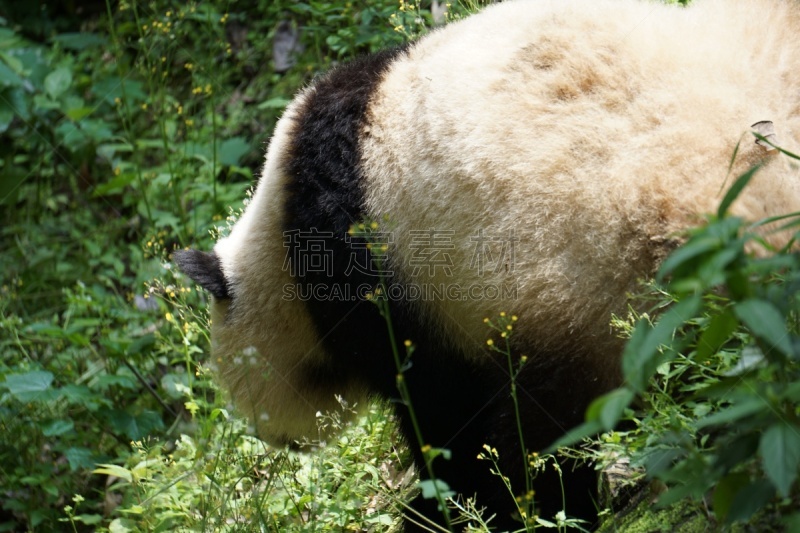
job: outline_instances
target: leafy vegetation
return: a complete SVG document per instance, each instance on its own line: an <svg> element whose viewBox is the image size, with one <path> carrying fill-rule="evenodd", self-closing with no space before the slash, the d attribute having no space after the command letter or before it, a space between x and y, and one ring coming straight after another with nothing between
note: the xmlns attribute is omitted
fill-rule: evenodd
<svg viewBox="0 0 800 533"><path fill-rule="evenodd" d="M655 323L647 314L617 323L630 334L622 362L626 385L597 399L587 411L587 422L561 441L574 443L577 436L601 430L612 431L622 419L633 423L635 430L606 434L603 438L610 448L631 458L633 466L641 467L648 478L659 480L667 489L658 500L665 507L686 498L706 500L717 522L726 526L751 519L796 526L799 522L797 491L793 491L800 467L800 394L800 340L796 323L800 304L800 258L796 253L793 233L800 224L800 214L792 214L749 224L727 212L732 203L759 169L755 167L738 178L706 225L691 232L686 242L662 264L657 280L665 283L665 289L658 289L659 318ZM782 249L775 249L764 236L779 233L790 239ZM634 408L637 396L642 402Z"/></svg>
<svg viewBox="0 0 800 533"><path fill-rule="evenodd" d="M189 243L205 249L239 210L261 162L263 144L294 90L339 60L401 42L433 25L430 12L396 0L354 3L259 0L138 3L124 0L38 10L36 2L0 6L0 531L46 530L168 531L172 529L306 531L330 528L381 531L398 526L398 509L415 486L385 406L370 406L356 424L316 454L306 456L271 448L250 437L210 378L203 298L172 273L167 253ZM655 324L648 314L617 322L633 336L624 357L628 386L596 401L581 432L604 430L597 458L624 455L667 487L662 504L686 497L707 499L718 521L728 524L748 519L797 522L798 422L798 258L787 250L771 250L751 227L722 209L664 264ZM450 504L480 530L484 522L472 502L459 500ZM342 425L340 413L321 414L319 423ZM620 420L628 420L633 429L613 430ZM564 526L541 518L536 527Z"/></svg>

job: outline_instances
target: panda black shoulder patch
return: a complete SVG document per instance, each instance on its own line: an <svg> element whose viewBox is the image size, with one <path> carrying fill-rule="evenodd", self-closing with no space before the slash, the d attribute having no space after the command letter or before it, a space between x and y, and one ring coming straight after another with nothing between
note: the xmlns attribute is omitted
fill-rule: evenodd
<svg viewBox="0 0 800 533"><path fill-rule="evenodd" d="M375 90L391 63L407 52L407 45L360 58L337 67L314 82L302 106L298 109L288 149L287 170L290 180L287 186L289 193L285 208L285 225L287 230L307 229L330 230L341 236L351 225L363 218L364 195L360 161L359 143L369 102L374 96Z"/></svg>

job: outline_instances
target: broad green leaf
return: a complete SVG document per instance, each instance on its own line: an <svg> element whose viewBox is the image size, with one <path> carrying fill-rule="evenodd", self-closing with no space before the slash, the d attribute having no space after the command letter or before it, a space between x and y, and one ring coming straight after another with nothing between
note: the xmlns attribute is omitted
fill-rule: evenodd
<svg viewBox="0 0 800 533"><path fill-rule="evenodd" d="M696 359L701 362L708 360L711 356L717 353L722 346L730 337L737 327L739 323L731 309L727 309L721 313L714 316L702 333L697 344L696 355Z"/></svg>
<svg viewBox="0 0 800 533"><path fill-rule="evenodd" d="M774 496L774 489L770 482L764 479L759 479L747 485L737 492L730 507L727 519L729 524L735 521L740 521L749 519L754 513L762 509Z"/></svg>
<svg viewBox="0 0 800 533"><path fill-rule="evenodd" d="M181 399L185 397L189 391L189 385L190 379L187 372L178 373L170 372L161 377L161 388L173 399Z"/></svg>
<svg viewBox="0 0 800 533"><path fill-rule="evenodd" d="M0 86L4 87L8 87L19 86L23 84L23 79L3 62L0 62Z"/></svg>
<svg viewBox="0 0 800 533"><path fill-rule="evenodd" d="M286 107L291 100L286 98L281 97L277 97L265 101L261 103L256 108L260 110L267 109L282 109Z"/></svg>
<svg viewBox="0 0 800 533"><path fill-rule="evenodd" d="M779 421L766 430L761 437L759 450L764 468L770 480L782 497L788 497L791 487L797 476L800 465L800 427L785 422Z"/></svg>
<svg viewBox="0 0 800 533"><path fill-rule="evenodd" d="M649 448L643 462L647 474L650 478L659 476L673 467L675 463L685 455L684 451L675 447L664 447L653 447Z"/></svg>
<svg viewBox="0 0 800 533"><path fill-rule="evenodd" d="M152 458L144 459L131 468L131 472L135 479L139 480L141 479L145 479L152 477L153 473L158 471L153 467L157 467L162 464L162 459L159 457L154 457Z"/></svg>
<svg viewBox="0 0 800 533"><path fill-rule="evenodd" d="M44 398L44 393L49 390L54 379L54 375L48 371L33 371L23 374L13 374L7 375L4 383L0 384L4 386L8 389L12 396L23 402L27 402Z"/></svg>
<svg viewBox="0 0 800 533"><path fill-rule="evenodd" d="M70 468L73 472L83 469L89 469L95 467L95 458L92 451L90 449L81 447L73 447L65 450L65 456L69 462Z"/></svg>
<svg viewBox="0 0 800 533"><path fill-rule="evenodd" d="M134 377L129 375L111 374L104 374L97 377L93 382L93 388L100 390L105 390L112 386L116 386L131 390L135 388L137 383Z"/></svg>
<svg viewBox="0 0 800 533"><path fill-rule="evenodd" d="M148 435L151 431L163 428L163 423L159 414L153 411L146 410L137 415L133 415L121 409L115 409L104 412L108 423L117 431L124 434L128 438L132 440L138 440Z"/></svg>
<svg viewBox="0 0 800 533"><path fill-rule="evenodd" d="M700 420L696 424L696 428L700 429L711 426L730 423L749 416L763 410L769 409L769 404L763 399L757 396L753 396Z"/></svg>
<svg viewBox="0 0 800 533"><path fill-rule="evenodd" d="M53 38L53 41L59 42L64 48L79 51L92 47L101 46L107 43L107 38L97 34L84 32L79 33L64 33L57 35Z"/></svg>
<svg viewBox="0 0 800 533"><path fill-rule="evenodd" d="M94 110L90 107L79 107L75 108L72 108L66 111L65 115L70 119L74 121L77 121L91 114Z"/></svg>
<svg viewBox="0 0 800 533"><path fill-rule="evenodd" d="M736 304L734 309L736 314L754 335L787 357L793 357L793 351L790 337L785 325L785 319L778 309L769 302L757 299L750 299ZM769 358L769 354L764 354Z"/></svg>
<svg viewBox="0 0 800 533"><path fill-rule="evenodd" d="M88 135L91 139L97 143L109 140L114 136L107 122L103 120L91 119L84 119L79 122L81 130Z"/></svg>
<svg viewBox="0 0 800 533"><path fill-rule="evenodd" d="M698 265L696 274L698 279L702 282L701 287L703 290L721 285L726 281L726 268L732 263L744 254L743 250L743 246L732 246L730 245L718 251L713 253L710 257L706 258Z"/></svg>
<svg viewBox="0 0 800 533"><path fill-rule="evenodd" d="M5 132L11 124L15 115L15 111L10 101L10 91L2 91L0 94L0 134Z"/></svg>
<svg viewBox="0 0 800 533"><path fill-rule="evenodd" d="M56 436L64 434L69 432L74 429L74 422L71 420L56 420L42 426L42 434L45 436Z"/></svg>
<svg viewBox="0 0 800 533"><path fill-rule="evenodd" d="M212 421L217 420L215 419L221 416L223 420L227 420L231 417L227 410L218 408L214 408L211 412L209 416L209 420Z"/></svg>
<svg viewBox="0 0 800 533"><path fill-rule="evenodd" d="M719 470L722 473L729 472L739 465L752 458L756 455L759 444L759 435L753 432L745 432L744 434L718 448L716 460L714 462L714 468Z"/></svg>
<svg viewBox="0 0 800 533"><path fill-rule="evenodd" d="M635 395L633 391L627 388L618 388L595 399L590 405L586 413L586 422L599 421L604 431L611 431L620 419L625 408L629 406Z"/></svg>
<svg viewBox="0 0 800 533"><path fill-rule="evenodd" d="M43 94L35 94L33 100L33 106L35 110L40 111L56 110L60 108L60 104L58 102Z"/></svg>
<svg viewBox="0 0 800 533"><path fill-rule="evenodd" d="M28 178L34 179L30 172L25 172L21 166L12 165L4 168L0 172L0 205L15 203L21 184Z"/></svg>
<svg viewBox="0 0 800 533"><path fill-rule="evenodd" d="M129 78L121 79L115 76L101 77L91 88L92 93L98 98L105 100L110 106L116 106L115 98L125 102L130 106L138 105L141 101L146 101L148 97L142 82Z"/></svg>
<svg viewBox="0 0 800 533"><path fill-rule="evenodd" d="M99 464L98 467L100 467L92 471L92 473L97 474L103 474L117 477L126 481L130 483L133 478L131 471L123 467L117 465L111 464Z"/></svg>
<svg viewBox="0 0 800 533"><path fill-rule="evenodd" d="M130 345L127 349L127 354L130 355L140 354L145 352L151 348L155 343L155 336L151 333L149 333L135 339Z"/></svg>
<svg viewBox="0 0 800 533"><path fill-rule="evenodd" d="M685 263L692 260L701 255L710 252L719 248L721 243L717 238L705 236L700 238L690 240L671 254L662 264L657 275L657 280L662 280L680 266Z"/></svg>
<svg viewBox="0 0 800 533"><path fill-rule="evenodd" d="M440 479L433 480L423 480L418 482L418 485L422 492L423 499L434 499L440 496L444 498L455 496L455 492L450 489L447 483ZM438 496L436 495L438 490Z"/></svg>
<svg viewBox="0 0 800 533"><path fill-rule="evenodd" d="M248 153L250 151L251 147L244 137L233 137L222 142L218 147L218 151L219 163L225 166L231 166L239 164L241 157Z"/></svg>
<svg viewBox="0 0 800 533"><path fill-rule="evenodd" d="M0 49L16 48L18 46L23 42L21 38L14 30L4 27L0 27ZM5 17L0 17L0 26L7 26L7 21Z"/></svg>
<svg viewBox="0 0 800 533"><path fill-rule="evenodd" d="M588 421L570 430L565 434L544 450L544 453L551 453L559 448L572 445L582 440L586 437L595 435L604 429L603 428L599 420L591 420L593 421Z"/></svg>
<svg viewBox="0 0 800 533"><path fill-rule="evenodd" d="M128 518L115 518L109 525L109 533L128 533L140 530L136 521Z"/></svg>
<svg viewBox="0 0 800 533"><path fill-rule="evenodd" d="M706 491L708 487L702 486L695 484L683 484L685 485L672 486L664 493L660 495L656 503L657 508L663 509L681 500L688 498L694 498L698 497L698 493L702 494Z"/></svg>
<svg viewBox="0 0 800 533"><path fill-rule="evenodd" d="M97 155L111 162L119 151L120 152L128 153L133 151L133 145L129 143L105 143L98 146L96 149Z"/></svg>
<svg viewBox="0 0 800 533"><path fill-rule="evenodd" d="M60 389L61 396L69 402L73 404L80 404L89 409L90 410L94 410L95 406L93 404L99 400L106 401L108 400L104 397L100 397L94 393L85 385L68 384Z"/></svg>
<svg viewBox="0 0 800 533"><path fill-rule="evenodd" d="M728 191L719 206L717 215L720 219L725 217L731 205L736 199L755 174L761 167L761 164L757 164L740 176L737 179Z"/></svg>
<svg viewBox="0 0 800 533"><path fill-rule="evenodd" d="M726 377L741 376L754 371L768 362L763 353L757 345L751 344L743 348L734 367L720 374ZM717 385L710 385L712 391Z"/></svg>
<svg viewBox="0 0 800 533"><path fill-rule="evenodd" d="M102 515L96 514L80 514L74 517L77 522L81 522L87 525L96 525L100 523L103 519Z"/></svg>
<svg viewBox="0 0 800 533"><path fill-rule="evenodd" d="M113 177L109 181L97 185L92 192L92 197L97 197L122 193L125 189L128 186L136 180L136 174L132 172L125 172Z"/></svg>
<svg viewBox="0 0 800 533"><path fill-rule="evenodd" d="M67 90L68 90L72 83L72 74L69 68L65 67L59 67L46 76L44 83L44 87L45 91L50 98L54 100L56 99Z"/></svg>
<svg viewBox="0 0 800 533"><path fill-rule="evenodd" d="M736 494L749 483L749 476L744 473L734 473L728 475L718 482L714 490L712 501L712 505L716 516L719 520L725 521L727 517Z"/></svg>
<svg viewBox="0 0 800 533"><path fill-rule="evenodd" d="M661 346L670 346L675 330L689 320L695 318L701 307L702 301L700 295L693 295L676 304L665 313L653 328L645 321L640 321L637 325L631 338L627 344L623 353L622 365L624 377L635 391L643 391L646 387L649 380L660 365L671 359L671 355L662 353Z"/></svg>

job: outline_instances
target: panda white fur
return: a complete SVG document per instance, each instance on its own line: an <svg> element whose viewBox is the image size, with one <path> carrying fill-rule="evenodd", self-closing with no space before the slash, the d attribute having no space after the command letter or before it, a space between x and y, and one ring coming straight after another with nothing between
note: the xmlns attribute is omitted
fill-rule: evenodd
<svg viewBox="0 0 800 533"><path fill-rule="evenodd" d="M543 0L501 3L398 49L385 51L336 68L304 89L290 104L275 130L255 196L228 236L209 253L190 251L175 253L181 268L212 293L212 351L224 385L263 438L279 445L317 435L315 412L337 409L335 394L362 405L371 396L397 398L396 373L383 320L371 302L287 298L286 288L304 284L375 287L375 278L349 268L353 259L369 263L365 247L352 248L346 234L352 224L389 215L392 239L386 267L397 285L513 286L516 298L451 298L390 302L398 340L411 339L416 347L406 379L426 443L452 450L452 459L436 463L437 474L461 494L476 495L501 527L513 527L510 496L477 455L485 442L500 450L501 467L520 493L522 469L505 360L485 349L488 332L481 319L506 311L518 314L514 351L530 358L518 381L527 446L539 450L579 422L590 399L618 384L621 342L608 327L611 313L625 314L627 294L641 278L651 275L676 242L675 235L715 209L732 177L759 161L768 162L734 206L734 213L752 219L800 210L800 172L786 157L756 144L747 132L756 121L773 121L780 145L796 151L800 134L800 9L797 2L773 0L699 0L689 8L626 0ZM286 244L291 235L313 234L325 235L326 272L298 272L311 256ZM566 481L568 514L592 517L591 473L579 472ZM497 236L513 241L513 254L498 268L475 268L477 235L490 236L492 259L504 254ZM559 486L545 479L535 486L545 514L560 510ZM438 250L421 251L419 237L432 229L442 239ZM401 427L422 462L405 408L397 408ZM418 500L414 506L436 520L436 507ZM743 139L730 176L727 169L738 140ZM446 263L419 266L436 255Z"/></svg>

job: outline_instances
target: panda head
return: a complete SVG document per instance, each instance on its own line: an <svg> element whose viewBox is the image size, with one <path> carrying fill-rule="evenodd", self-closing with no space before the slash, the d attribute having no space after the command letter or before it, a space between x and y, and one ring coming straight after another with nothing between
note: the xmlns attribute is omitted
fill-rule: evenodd
<svg viewBox="0 0 800 533"><path fill-rule="evenodd" d="M286 250L283 239L284 225L281 215L286 198L288 145L295 127L294 115L305 97L302 93L287 110L273 134L262 175L247 208L228 235L217 242L212 251L183 250L173 253L173 260L181 270L210 294L211 351L210 364L239 412L249 418L256 436L274 445L291 445L304 440L323 440L329 436L319 430L319 413L342 411L341 399L349 406L366 406L367 398L361 386L335 368L303 301L286 297L283 289L294 281L285 267Z"/></svg>

